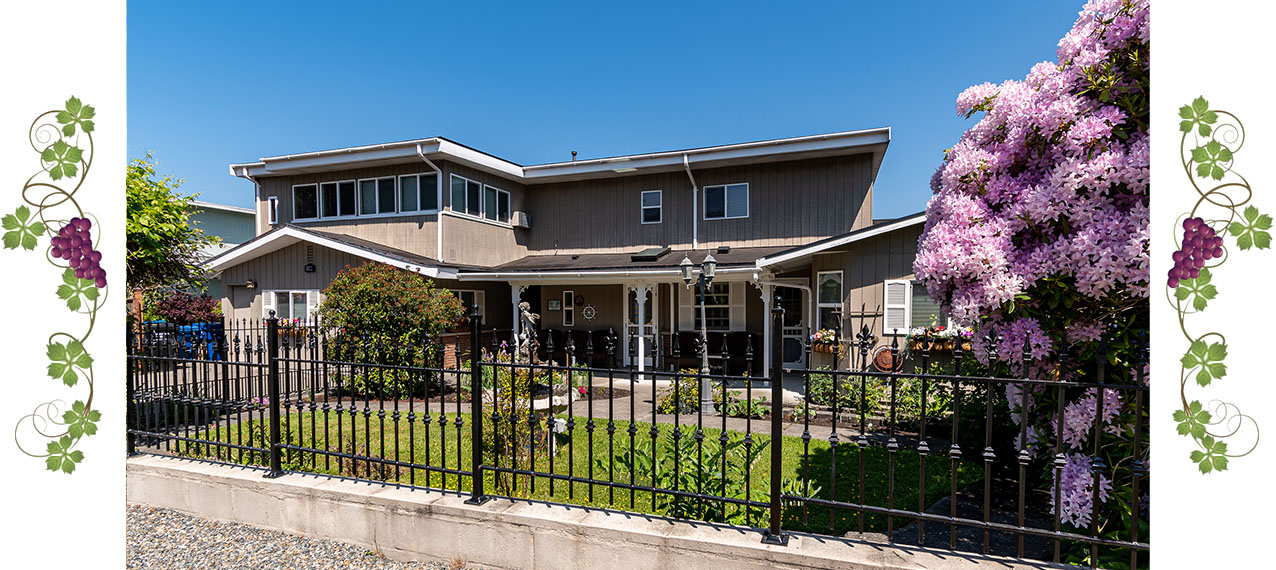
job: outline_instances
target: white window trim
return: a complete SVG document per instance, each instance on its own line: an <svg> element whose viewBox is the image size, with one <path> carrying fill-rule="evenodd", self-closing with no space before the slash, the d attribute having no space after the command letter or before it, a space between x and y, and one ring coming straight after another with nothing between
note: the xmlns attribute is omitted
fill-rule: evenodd
<svg viewBox="0 0 1276 570"><path fill-rule="evenodd" d="M908 321L911 330L913 317L913 310L912 301L918 287L924 287L919 279L914 279L909 281L910 285L908 301ZM956 321L949 315L945 315L943 322L937 323L948 328L953 328L957 326ZM941 315L943 314L941 304ZM929 298L929 293L927 290L927 295Z"/></svg>
<svg viewBox="0 0 1276 570"><path fill-rule="evenodd" d="M262 290L261 318L269 318L269 310L276 310L276 316L282 319L284 318L279 316L279 310L275 303L275 295L279 293L285 293L289 297L290 303L292 295L299 293L305 295L307 302L307 318L301 321L302 324L310 324L312 318L322 299L322 292L318 289L300 289L296 290L282 289L273 289L269 290ZM292 320L291 315L288 320ZM314 293L315 297L311 296Z"/></svg>
<svg viewBox="0 0 1276 570"><path fill-rule="evenodd" d="M663 201L662 190L649 190L640 192L640 208L639 215L640 223L645 225L654 224L661 224L663 221ZM645 211L650 208L657 209L660 218L652 222L645 221ZM659 203L654 206L648 206L644 205L644 199L647 194L654 194L659 197Z"/></svg>
<svg viewBox="0 0 1276 570"><path fill-rule="evenodd" d="M727 328L723 329L719 328L706 328L707 331L726 332L733 331L735 323L732 320L731 310L733 306L731 302L731 296L732 290L735 284L731 282L716 282L710 284L709 288L711 292L715 286L725 287L727 302L724 304L711 304L707 303L704 305L706 317L709 309L726 309L728 316L728 323ZM694 283L689 289L692 296L692 305L693 313L691 322L692 330L699 331L700 328L696 321L700 318L700 295ZM714 295L707 291L705 295L706 301Z"/></svg>
<svg viewBox="0 0 1276 570"><path fill-rule="evenodd" d="M297 221L302 221L302 219L319 219L319 182L310 182L310 184L292 184L292 219L297 219ZM297 217L297 189L308 186L315 186L315 218L301 218ZM276 212L276 222L278 222L278 212Z"/></svg>
<svg viewBox="0 0 1276 570"><path fill-rule="evenodd" d="M749 218L751 201L749 183L745 182L738 182L734 183L718 184L707 185L702 188L702 220L706 221L736 219L745 219ZM728 208L727 205L728 196L727 191L727 187L741 185L745 186L745 213L741 216L731 216L727 215ZM710 218L707 214L708 209L707 206L708 189L720 187L723 189L724 203L723 216Z"/></svg>
<svg viewBox="0 0 1276 570"><path fill-rule="evenodd" d="M479 311L481 315L486 315L485 295L485 291L481 290L457 289L452 289L450 290L460 301L461 297L461 293L470 293L474 295L475 302L479 307ZM469 315L472 307L468 306L463 307L466 315Z"/></svg>
<svg viewBox="0 0 1276 570"><path fill-rule="evenodd" d="M438 173L430 173L421 173L397 176L399 180L397 189L398 211L398 215L416 215L435 214L440 210L437 200ZM402 178L417 178L417 198L418 210L412 211L402 211L401 195L402 187ZM436 200L436 207L429 209L421 209L422 198L425 194L424 190L424 186L421 179L427 176L436 176L436 182L431 189L430 194L434 196Z"/></svg>
<svg viewBox="0 0 1276 570"><path fill-rule="evenodd" d="M574 290L564 290L562 293L562 326L567 327L574 327L574 301L575 299Z"/></svg>
<svg viewBox="0 0 1276 570"><path fill-rule="evenodd" d="M269 225L278 225L279 221L278 212L278 196L269 196L267 199L267 214Z"/></svg>
<svg viewBox="0 0 1276 570"><path fill-rule="evenodd" d="M358 217L359 203L358 197L359 188L357 179L349 179L345 180L327 181L319 183L320 192L319 195L319 216L318 220L332 220L353 219ZM353 184L355 195L355 213L348 215L340 215L340 189L341 185L346 183ZM338 215L334 216L323 216L323 210L324 200L322 192L323 185L332 184L337 187L337 207ZM305 221L312 221L315 219L308 219Z"/></svg>
<svg viewBox="0 0 1276 570"><path fill-rule="evenodd" d="M449 199L448 207L444 210L440 204L440 210L448 215L482 222L505 228L513 229L510 220L500 221L499 216L499 195L503 193L507 196L510 202L510 218L513 218L512 194L508 191L453 173L449 175L446 193ZM452 198L452 179L462 180L468 183L474 183L480 186L478 210L479 214L475 215L468 212L468 196L464 209L455 209L455 204ZM486 189L496 190L498 197L498 219L491 219L486 217Z"/></svg>
<svg viewBox="0 0 1276 570"><path fill-rule="evenodd" d="M904 313L902 318L903 326L898 329L898 336L907 336L911 329L911 318L912 284L911 280L884 280L883 285L883 305L882 332L883 336L897 336L894 328L888 327L887 316L890 309L902 309ZM903 304L890 304L888 290L891 283L899 283L904 285L905 289L904 300Z"/></svg>
<svg viewBox="0 0 1276 570"><path fill-rule="evenodd" d="M356 184L356 212L358 217L366 218L377 217L386 217L403 215L399 212L398 177L394 176L379 176L381 177L363 178L358 180ZM369 181L374 182L375 190L377 197L376 212L369 214L362 214L362 199L363 183ZM392 212L381 212L382 206L380 202L381 180L393 180L394 187L392 192L394 203Z"/></svg>
<svg viewBox="0 0 1276 570"><path fill-rule="evenodd" d="M816 299L816 311L814 316L817 322L812 325L818 329L822 328L823 323L818 322L822 312L821 309L828 308L832 308L837 309L840 315L844 308L845 290L844 273L842 270L818 271L815 279L816 286L814 291ZM838 302L834 303L822 302L819 300L822 276L837 274L839 287ZM841 320L839 316L838 331L842 331Z"/></svg>
<svg viewBox="0 0 1276 570"><path fill-rule="evenodd" d="M418 177L418 194L422 193L419 177L435 174L431 172L393 176L384 176L360 179L329 180L313 183L317 188L317 197L318 217L310 218L295 218L295 194L294 198L294 216L293 221L300 224L322 223L337 220L366 219L419 216L430 216L439 214L440 208L403 212L401 209L398 179L413 176ZM360 183L369 180L376 181L395 178L395 212L368 214L361 214ZM355 212L351 214L331 216L323 216L324 197L323 190L323 185L334 184L338 186L338 202L340 198L340 184L353 184L355 193ZM438 199L438 183L436 182L433 192ZM293 188L311 185L311 183L294 185ZM379 196L378 197L378 210L380 209ZM377 182L378 191L381 183ZM268 199L278 200L273 196ZM420 203L420 195L417 202Z"/></svg>

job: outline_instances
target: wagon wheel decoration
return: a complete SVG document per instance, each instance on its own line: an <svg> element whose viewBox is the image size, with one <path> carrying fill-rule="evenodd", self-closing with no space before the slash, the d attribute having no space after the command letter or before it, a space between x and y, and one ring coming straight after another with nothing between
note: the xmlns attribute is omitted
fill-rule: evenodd
<svg viewBox="0 0 1276 570"><path fill-rule="evenodd" d="M101 235L93 216L83 210L76 197L91 169L94 151L93 140L95 109L72 96L61 109L47 111L37 116L28 129L29 144L38 156L40 169L25 182L21 194L21 203L13 213L2 216L4 249L35 251L40 248L49 263L61 273L62 281L55 293L68 310L85 318L88 324L82 333L54 332L47 337L45 350L48 358L47 375L68 388L87 387L83 399L76 399L68 406L64 400L54 399L37 405L32 412L21 417L14 428L15 445L26 455L44 460L48 470L71 474L86 455L78 448L83 438L95 434L102 414L94 406L94 361L87 349L87 341L94 327L99 309L107 303L106 271L101 267L101 253L94 248Z"/></svg>
<svg viewBox="0 0 1276 570"><path fill-rule="evenodd" d="M582 316L587 320L593 320L596 316L596 310L593 304L584 306L582 310Z"/></svg>
<svg viewBox="0 0 1276 570"><path fill-rule="evenodd" d="M1188 397L1189 390L1206 389L1228 376L1226 338L1219 332L1192 333L1187 325L1187 317L1203 312L1220 292L1212 281L1214 271L1230 257L1232 246L1225 246L1225 237L1232 237L1238 251L1270 248L1273 219L1250 204L1253 193L1248 181L1233 169L1235 156L1243 147L1245 134L1243 125L1236 116L1226 111L1211 109L1203 96L1180 108L1180 157L1185 174L1198 196L1190 211L1178 217L1174 232L1175 243L1180 246L1172 255L1174 264L1167 277L1165 290L1169 304L1174 308L1187 350L1180 360L1180 407L1172 413L1179 434L1191 438L1197 447L1188 455L1202 473L1227 470L1230 459L1246 456L1257 447L1259 439L1258 423L1232 403L1217 399L1205 403ZM1253 429L1252 443L1242 443L1240 449L1229 449L1227 438L1240 438L1247 425Z"/></svg>

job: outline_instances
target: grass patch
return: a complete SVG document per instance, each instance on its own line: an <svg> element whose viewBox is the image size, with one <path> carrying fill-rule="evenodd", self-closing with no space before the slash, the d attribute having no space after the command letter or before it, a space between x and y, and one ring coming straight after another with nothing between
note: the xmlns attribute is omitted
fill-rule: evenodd
<svg viewBox="0 0 1276 570"><path fill-rule="evenodd" d="M714 494L766 502L770 476L769 436L725 431L728 453L714 453L722 448L722 430L705 426L702 440L696 440L696 425L681 425L681 444L674 447L673 424L657 423L653 446L652 424L634 421L633 446L630 442L630 422L595 419L591 436L587 418L574 416L570 433L553 436L555 452L551 458L548 432L539 428L529 444L516 445L518 458L485 450L484 465L519 469L642 486ZM446 414L442 425L436 412L427 418L418 411L410 422L408 412L373 411L303 412L284 415L280 426L289 444L335 453L331 455L287 450L284 455L285 470L329 474L470 492L471 477L334 455L340 453L464 471L471 470L470 414ZM742 507L712 500L677 498L664 494L539 477L485 471L485 489L489 494L757 526L767 525L767 509ZM878 446L862 449L850 441L833 446L827 441L811 439L807 453L800 437L785 436L783 441L781 474L786 480L785 493L803 491L808 480L817 498L860 503L879 506L888 506L890 453ZM848 509L787 505L783 513L785 529L837 534L859 529L858 513ZM894 508L916 510L919 506L919 454L902 450L894 454ZM201 429L193 438L264 447L268 427L263 419ZM221 448L200 443L176 443L178 455L265 466L269 461L265 453ZM952 461L946 456L932 455L926 459L924 508L949 492ZM957 463L958 488L982 478L982 466L970 460ZM883 532L888 528L884 515L864 514L864 531ZM486 443L493 440L490 417L484 417ZM895 529L910 521L896 516ZM703 452L703 470L695 462ZM860 486L862 460L864 485Z"/></svg>

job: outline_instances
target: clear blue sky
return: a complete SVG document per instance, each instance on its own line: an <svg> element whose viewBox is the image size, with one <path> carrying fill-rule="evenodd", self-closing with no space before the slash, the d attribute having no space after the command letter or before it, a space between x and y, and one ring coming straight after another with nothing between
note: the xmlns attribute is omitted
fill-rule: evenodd
<svg viewBox="0 0 1276 570"><path fill-rule="evenodd" d="M186 180L183 190L209 201L245 206L252 202L252 183L229 176L226 165L266 156L441 135L523 165L568 160L573 149L582 159L886 126L894 132L876 184L875 218L892 217L922 210L930 194L928 183L943 154L972 123L955 115L954 97L971 84L1023 78L1034 63L1053 59L1058 39L1069 30L1083 1L923 2L836 2L798 9L790 3L641 2L622 5L447 2L347 3L225 2L128 2L128 146L131 159L153 150L161 172Z"/></svg>

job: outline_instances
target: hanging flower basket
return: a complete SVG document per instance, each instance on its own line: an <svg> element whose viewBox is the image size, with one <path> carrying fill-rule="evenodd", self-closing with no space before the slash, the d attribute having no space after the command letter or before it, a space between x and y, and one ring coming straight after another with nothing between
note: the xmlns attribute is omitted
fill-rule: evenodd
<svg viewBox="0 0 1276 570"><path fill-rule="evenodd" d="M922 352L926 350L928 343L930 352L950 352L956 350L959 346L961 351L967 351L972 350L972 342L969 340L963 340L959 343L954 339L950 338L946 339L938 339L910 338L908 346L910 351L915 352Z"/></svg>
<svg viewBox="0 0 1276 570"><path fill-rule="evenodd" d="M833 343L812 343L812 349L814 352L821 353L832 354L836 353L836 345Z"/></svg>

